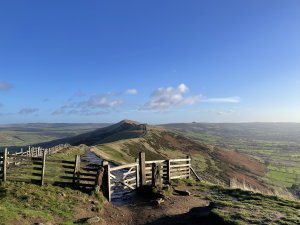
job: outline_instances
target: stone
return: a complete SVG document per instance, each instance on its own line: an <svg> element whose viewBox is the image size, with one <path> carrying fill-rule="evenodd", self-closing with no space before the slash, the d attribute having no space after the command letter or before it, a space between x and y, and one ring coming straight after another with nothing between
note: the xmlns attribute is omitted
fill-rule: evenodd
<svg viewBox="0 0 300 225"><path fill-rule="evenodd" d="M97 216L90 218L87 220L87 223L92 224L98 223L100 220L101 219Z"/></svg>
<svg viewBox="0 0 300 225"><path fill-rule="evenodd" d="M90 218L86 221L87 223L93 225L91 224L103 225L107 225L106 221L104 219L97 216Z"/></svg>
<svg viewBox="0 0 300 225"><path fill-rule="evenodd" d="M162 198L158 198L158 199L152 201L153 204L157 206L161 205L164 201Z"/></svg>

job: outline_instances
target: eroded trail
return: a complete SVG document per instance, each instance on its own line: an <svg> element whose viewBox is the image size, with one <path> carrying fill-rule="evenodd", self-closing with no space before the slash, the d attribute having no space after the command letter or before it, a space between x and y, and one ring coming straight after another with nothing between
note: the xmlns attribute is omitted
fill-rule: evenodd
<svg viewBox="0 0 300 225"><path fill-rule="evenodd" d="M208 202L197 197L191 196L178 196L172 195L167 197L161 205L157 206L152 203L149 199L137 198L130 200L125 204L113 204L115 203L106 204L101 214L102 214L108 224L114 225L118 225L122 224L127 225L160 224L166 224L166 222L181 222L179 221L174 221L180 219L178 218L174 219L179 215L187 214L192 208L199 207L203 207L207 206Z"/></svg>

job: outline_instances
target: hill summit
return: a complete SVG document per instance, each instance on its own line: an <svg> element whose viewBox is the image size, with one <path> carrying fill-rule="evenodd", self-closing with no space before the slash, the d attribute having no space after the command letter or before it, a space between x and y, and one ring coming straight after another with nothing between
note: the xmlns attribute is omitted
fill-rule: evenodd
<svg viewBox="0 0 300 225"><path fill-rule="evenodd" d="M90 146L121 140L141 137L146 134L146 130L147 125L131 120L124 120L112 125L94 130L95 131L88 132L78 135L71 137L63 138L48 142L37 144L40 146L47 147L54 146L61 143L67 143L73 145L77 145L84 144Z"/></svg>

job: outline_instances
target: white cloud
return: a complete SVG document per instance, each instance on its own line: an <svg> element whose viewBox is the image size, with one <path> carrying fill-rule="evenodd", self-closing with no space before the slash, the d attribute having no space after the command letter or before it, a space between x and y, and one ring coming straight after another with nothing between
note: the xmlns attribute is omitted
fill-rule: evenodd
<svg viewBox="0 0 300 225"><path fill-rule="evenodd" d="M241 98L236 96L234 97L218 98L210 98L202 99L202 102L220 103L237 103L241 102Z"/></svg>
<svg viewBox="0 0 300 225"><path fill-rule="evenodd" d="M12 88L12 85L8 84L9 83L1 82L0 80L0 91L4 91L9 90Z"/></svg>
<svg viewBox="0 0 300 225"><path fill-rule="evenodd" d="M141 109L148 110L166 111L175 107L195 104L199 100L201 96L200 95L194 96L190 96L184 97L186 96L182 95L188 91L188 87L184 84L183 83L178 86L179 87L173 88L175 87L159 88L153 92L149 100Z"/></svg>
<svg viewBox="0 0 300 225"><path fill-rule="evenodd" d="M137 89L128 89L126 92L126 94L130 95L134 95L138 94L138 93Z"/></svg>
<svg viewBox="0 0 300 225"><path fill-rule="evenodd" d="M178 91L179 89L180 93L184 93L188 91L188 87L184 84L183 83L178 86Z"/></svg>

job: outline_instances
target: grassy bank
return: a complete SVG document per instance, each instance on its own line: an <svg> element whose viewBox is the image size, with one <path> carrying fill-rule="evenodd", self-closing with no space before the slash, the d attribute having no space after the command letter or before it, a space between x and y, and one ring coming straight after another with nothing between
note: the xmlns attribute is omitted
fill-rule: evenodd
<svg viewBox="0 0 300 225"><path fill-rule="evenodd" d="M300 224L300 201L292 201L273 196L265 195L237 189L228 189L217 186L213 186L193 181L181 181L181 183L191 186L198 193L198 197L203 198L215 203L215 208L211 211L214 215L220 218L227 224L243 225L250 224L260 224L277 225L281 224L290 225Z"/></svg>
<svg viewBox="0 0 300 225"><path fill-rule="evenodd" d="M87 211L97 211L101 205L102 201L98 197L67 188L58 187L49 185L41 186L31 184L17 183L8 183L0 187L0 225L20 224L27 225L27 224L40 223L63 224L87 224L84 219L79 218L75 215L78 208L85 207ZM98 205L90 204L97 201Z"/></svg>

